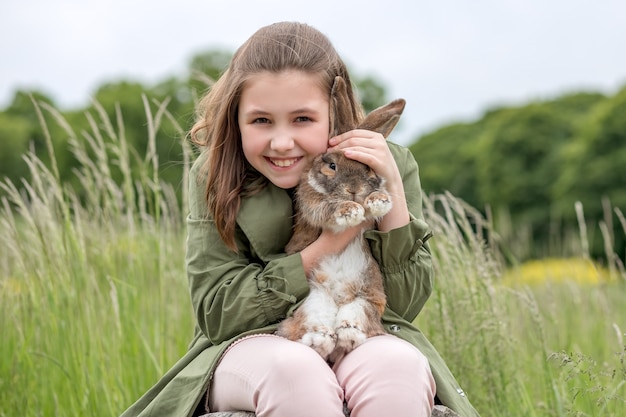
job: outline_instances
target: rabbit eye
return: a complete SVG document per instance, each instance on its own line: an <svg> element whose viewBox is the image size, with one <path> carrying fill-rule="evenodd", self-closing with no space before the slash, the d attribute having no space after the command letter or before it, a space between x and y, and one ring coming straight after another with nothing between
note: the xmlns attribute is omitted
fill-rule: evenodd
<svg viewBox="0 0 626 417"><path fill-rule="evenodd" d="M330 162L332 163L329 163L329 168L334 171L336 171L336 164L334 162Z"/></svg>

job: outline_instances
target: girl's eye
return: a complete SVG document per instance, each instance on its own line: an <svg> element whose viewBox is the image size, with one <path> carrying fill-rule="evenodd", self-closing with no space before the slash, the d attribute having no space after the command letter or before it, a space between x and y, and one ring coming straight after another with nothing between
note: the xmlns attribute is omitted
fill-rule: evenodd
<svg viewBox="0 0 626 417"><path fill-rule="evenodd" d="M269 119L262 117L254 119L252 123L255 124L266 124L270 122Z"/></svg>
<svg viewBox="0 0 626 417"><path fill-rule="evenodd" d="M295 119L296 122L306 122L312 120L307 116L300 116Z"/></svg>

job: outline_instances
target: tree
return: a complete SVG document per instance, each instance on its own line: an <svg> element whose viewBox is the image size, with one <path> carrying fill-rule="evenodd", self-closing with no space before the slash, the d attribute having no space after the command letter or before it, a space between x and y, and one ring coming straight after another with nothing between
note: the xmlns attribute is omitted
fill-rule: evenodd
<svg viewBox="0 0 626 417"><path fill-rule="evenodd" d="M232 53L224 50L210 50L195 55L191 60L189 66L189 74L186 83L190 92L197 98L203 95L207 90L221 75L227 68L232 58Z"/></svg>
<svg viewBox="0 0 626 417"><path fill-rule="evenodd" d="M15 94L10 104L0 115L0 178L5 176L18 185L21 178L28 174L28 168L22 157L29 150L33 150L43 162L49 165L51 161L46 142L44 131L35 108L35 103L52 106L54 105L52 99L40 91L32 90L19 90ZM64 141L51 135L52 144L56 156L55 160L61 164L66 160L68 153ZM46 112L42 110L41 115L46 119Z"/></svg>
<svg viewBox="0 0 626 417"><path fill-rule="evenodd" d="M476 160L476 154L475 145L482 130L482 123L459 123L445 126L420 138L417 142L409 147L418 162L420 169L420 176L425 193L441 193L448 191L454 195L461 198L471 205L479 207L481 203L477 195Z"/></svg>
<svg viewBox="0 0 626 417"><path fill-rule="evenodd" d="M17 185L20 181L20 178L25 177L28 172L26 164L22 159L22 155L28 151L28 145L32 131L31 124L28 119L19 115L12 115L2 111L0 114L0 180L7 178Z"/></svg>
<svg viewBox="0 0 626 417"><path fill-rule="evenodd" d="M386 94L386 88L377 80L371 76L366 76L361 78L357 76L353 80L357 90L359 98L363 106L364 110L368 113L377 108L387 103Z"/></svg>
<svg viewBox="0 0 626 417"><path fill-rule="evenodd" d="M585 214L592 226L601 220L609 223L607 227L617 253L621 256L626 255L625 234L614 213L606 213L603 200L618 208L624 213L626 208L626 146L626 87L614 96L601 102L594 108L586 122L581 128L578 139L563 149L562 156L562 172L552 188L555 201L559 201L558 208L559 214L571 223L576 223L575 213L572 209L576 201L582 202ZM592 250L595 255L604 254L604 242L598 233L592 244Z"/></svg>
<svg viewBox="0 0 626 417"><path fill-rule="evenodd" d="M531 105L520 108L502 113L497 123L493 123L490 128L481 136L477 163L478 167L478 190L481 200L491 205L497 210L507 208L511 211L513 218L522 221L547 223L551 198L549 184L557 178L560 169L557 158L559 147L573 136L573 127L569 121L546 105Z"/></svg>
<svg viewBox="0 0 626 417"><path fill-rule="evenodd" d="M486 112L482 118L472 123L459 123L443 127L418 139L410 148L418 161L424 189L428 192L440 192L447 190L478 208L491 207L501 233L503 224L498 219L505 219L511 234L509 238L514 239L515 230L528 230L534 255L545 254L556 237L565 230L577 227L573 202L581 199L580 174L592 183L587 187L589 200L595 196L595 210L587 211L597 219L600 214L601 197L597 193L601 182L620 178L596 167L590 169L599 172L592 175L581 173L582 159L589 157L591 150L580 135L586 129L588 138L594 138L613 126L612 133L605 132L607 137L615 137L622 127L619 123L624 117L624 109L606 110L606 96L594 93L566 94L550 101L530 103L522 107L498 108ZM586 161L596 160L615 172L617 165L626 163L626 157L613 150L610 161L601 161L594 157ZM605 108L604 113L615 111L615 117L589 122L592 114L596 114L598 108ZM617 183L609 185L611 201L621 202L621 194L616 194ZM615 149L617 143L612 143L604 148ZM600 182L598 176L607 174ZM602 125L604 130L598 130L597 125Z"/></svg>

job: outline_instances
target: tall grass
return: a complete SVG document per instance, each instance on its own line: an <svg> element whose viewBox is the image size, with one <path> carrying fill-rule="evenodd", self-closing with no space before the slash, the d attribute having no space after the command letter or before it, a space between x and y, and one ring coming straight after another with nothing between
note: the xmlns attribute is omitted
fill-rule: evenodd
<svg viewBox="0 0 626 417"><path fill-rule="evenodd" d="M432 246L437 275L437 288L417 323L443 354L477 408L486 416L626 416L626 346L623 335L626 328L626 276L620 268L620 275L600 284L571 281L551 282L548 275L543 283L532 285L516 285L502 279L504 268L498 249L497 235L491 224L472 208L448 194L426 200L426 217L435 233Z"/></svg>
<svg viewBox="0 0 626 417"><path fill-rule="evenodd" d="M82 163L76 173L81 185L76 191L61 183L54 165L51 170L32 154L24 155L30 169L30 178L19 185L6 181L0 185L5 192L0 215L0 329L3 341L0 348L0 416L95 416L116 415L130 400L160 376L185 349L192 326L183 267L183 238L181 214L172 186L159 181L154 140L165 106L146 102L150 141L138 174L131 176L131 153L124 136L123 123L119 110L116 129L97 104L95 114L87 114L92 129L78 136L55 110L43 104L35 106L45 126L45 115L65 127L75 156ZM122 182L118 185L111 179L113 166L122 171Z"/></svg>
<svg viewBox="0 0 626 417"><path fill-rule="evenodd" d="M68 134L73 152L82 165L75 171L80 186L73 189L61 182L53 161L49 168L32 154L25 155L31 175L20 184L5 181L0 184L5 193L0 209L0 406L0 416L116 416L148 389L186 350L193 324L184 269L184 203L180 209L172 186L159 180L154 138L162 119L170 117L165 104L145 101L149 149L132 151L125 140L121 113L112 121L96 103L95 112L86 114L91 130L76 133L54 109L40 103L36 107L42 123L59 123ZM437 276L437 289L416 322L439 349L482 416L626 416L626 377L624 331L626 327L625 276L618 264L614 269L620 278L603 284L559 283L524 286L511 286L501 279L505 268L498 249L497 237L490 222L449 194L426 199L425 214L436 235L431 241ZM187 145L181 157L187 172L192 153ZM140 169L131 171L131 161L140 154ZM112 169L122 173L120 181L114 181ZM186 174L181 180L184 191L188 180Z"/></svg>

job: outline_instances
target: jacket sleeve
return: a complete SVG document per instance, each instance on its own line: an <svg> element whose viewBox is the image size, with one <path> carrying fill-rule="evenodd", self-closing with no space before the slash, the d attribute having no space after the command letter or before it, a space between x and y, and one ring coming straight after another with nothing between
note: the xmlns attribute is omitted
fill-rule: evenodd
<svg viewBox="0 0 626 417"><path fill-rule="evenodd" d="M387 297L387 307L409 322L413 321L421 310L432 292L434 274L431 257L430 249L426 241L429 237L429 228L424 220L422 210L422 194L417 163L408 149L396 145L389 144L393 153L403 178L404 189L411 219L408 225L388 232L368 231L365 235L369 242L374 257L380 265L384 279L385 290Z"/></svg>
<svg viewBox="0 0 626 417"><path fill-rule="evenodd" d="M193 310L196 316L198 327L214 345L247 331L260 328L276 322L286 316L288 310L308 294L309 288L305 278L299 254L278 256L266 262L256 259L244 234L238 229L236 239L240 252L236 253L227 248L219 236L214 222L207 213L203 181L197 182L200 161L196 161L191 173L190 190L190 210L187 220L187 241L186 264Z"/></svg>

